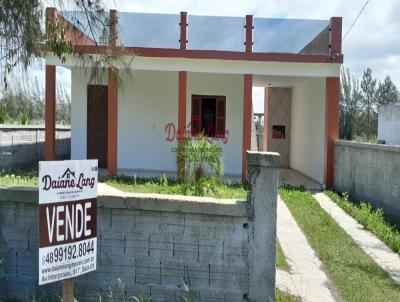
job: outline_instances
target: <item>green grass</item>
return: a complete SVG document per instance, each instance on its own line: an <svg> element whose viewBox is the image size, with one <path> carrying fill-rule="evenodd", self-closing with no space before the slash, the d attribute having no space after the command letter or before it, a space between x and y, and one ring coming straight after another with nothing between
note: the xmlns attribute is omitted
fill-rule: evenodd
<svg viewBox="0 0 400 302"><path fill-rule="evenodd" d="M279 191L282 198L286 203L297 222L304 232L313 248L322 262L329 275L336 285L340 293L345 300L350 301L399 301L400 295L400 290L392 281L385 271L378 266L352 239L318 204L309 192L302 190L292 188L282 187Z"/></svg>
<svg viewBox="0 0 400 302"><path fill-rule="evenodd" d="M382 209L374 210L369 203L362 202L358 204L350 200L347 194L339 194L332 191L325 190L324 193L328 196L344 210L361 224L369 231L376 235L380 239L384 242L393 250L398 253L400 253L400 229L388 222L383 213Z"/></svg>
<svg viewBox="0 0 400 302"><path fill-rule="evenodd" d="M188 195L195 196L195 191L194 186L187 183L180 183L175 180L167 178L165 175L158 178L142 178L131 176L99 177L99 181L126 192L149 193L169 194ZM218 198L239 199L247 199L247 186L240 183L215 183L209 179L203 182L202 196L206 196ZM19 186L38 187L38 171L25 171L19 170L6 173L0 173L0 186Z"/></svg>
<svg viewBox="0 0 400 302"><path fill-rule="evenodd" d="M285 257L281 246L278 240L276 243L276 266L280 269L287 271L291 270L290 269L290 267Z"/></svg>
<svg viewBox="0 0 400 302"><path fill-rule="evenodd" d="M126 192L147 193L171 194L186 195L196 195L195 193L194 186L187 183L181 183L163 176L159 178L144 178L125 176L118 176L114 177L104 177L99 180L115 188ZM246 199L247 193L245 186L237 183L222 183L216 184L210 181L205 184L203 194L201 195L210 197L221 198Z"/></svg>
<svg viewBox="0 0 400 302"><path fill-rule="evenodd" d="M14 171L7 173L0 173L0 186L16 186L33 187L37 187L38 185L38 176L37 171L27 171L17 170L19 171Z"/></svg>
<svg viewBox="0 0 400 302"><path fill-rule="evenodd" d="M287 293L282 291L277 288L276 291L275 298L275 302L301 302L301 299L298 297L293 296Z"/></svg>

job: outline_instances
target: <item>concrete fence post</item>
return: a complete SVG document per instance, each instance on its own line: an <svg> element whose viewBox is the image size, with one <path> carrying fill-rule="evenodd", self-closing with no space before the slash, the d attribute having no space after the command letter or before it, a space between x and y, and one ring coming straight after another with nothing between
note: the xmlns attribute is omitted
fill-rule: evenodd
<svg viewBox="0 0 400 302"><path fill-rule="evenodd" d="M248 178L252 189L248 200L253 221L252 225L253 229L251 233L250 264L249 302L258 302L275 301L276 245L277 198L278 180L280 161L280 157L279 153L247 151Z"/></svg>

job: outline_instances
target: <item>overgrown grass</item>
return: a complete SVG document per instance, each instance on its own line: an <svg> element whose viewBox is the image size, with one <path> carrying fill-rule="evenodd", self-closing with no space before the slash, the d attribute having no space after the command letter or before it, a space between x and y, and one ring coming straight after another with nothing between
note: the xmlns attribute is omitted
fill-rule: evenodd
<svg viewBox="0 0 400 302"><path fill-rule="evenodd" d="M275 300L275 302L301 302L301 300L300 298L289 294L278 289L276 289Z"/></svg>
<svg viewBox="0 0 400 302"><path fill-rule="evenodd" d="M7 173L0 173L0 186L18 186L33 187L37 187L38 185L38 176L37 171L27 171L18 170Z"/></svg>
<svg viewBox="0 0 400 302"><path fill-rule="evenodd" d="M276 266L280 269L287 271L291 270L290 269L290 267L285 257L281 246L278 240L276 243Z"/></svg>
<svg viewBox="0 0 400 302"><path fill-rule="evenodd" d="M389 246L393 250L398 253L400 253L400 230L398 227L394 226L387 221L381 209L374 210L369 203L362 202L358 204L350 200L347 194L339 194L332 191L326 190L323 192L327 195L345 211L354 218L368 230L374 234Z"/></svg>
<svg viewBox="0 0 400 302"><path fill-rule="evenodd" d="M127 176L105 177L100 178L100 181L105 183L118 189L126 192L149 193L169 194L188 195L194 196L196 192L194 185L187 183L180 183L175 180L168 178L164 175L159 178L143 178L132 176ZM216 183L213 181L209 181L202 186L203 190L201 195L219 198L246 199L247 193L246 186L238 183Z"/></svg>
<svg viewBox="0 0 400 302"><path fill-rule="evenodd" d="M144 178L133 176L122 176L108 177L99 177L99 181L107 184L125 192L150 193L169 194L189 195L193 196L198 195L195 189L195 185L188 183L180 183L175 180L168 178L164 175L158 178ZM200 195L219 198L246 199L247 195L248 186L240 183L234 183L226 182L217 183L211 179L202 179L203 183L201 185ZM38 187L38 172L34 170L28 171L17 170L15 171L4 173L0 173L0 186L19 186Z"/></svg>
<svg viewBox="0 0 400 302"><path fill-rule="evenodd" d="M313 248L319 257L331 278L335 283L342 296L348 301L399 301L400 295L400 290L392 281L385 271L378 266L352 239L319 205L308 191L286 187L282 187L279 191L282 198L289 208L292 214L304 232Z"/></svg>

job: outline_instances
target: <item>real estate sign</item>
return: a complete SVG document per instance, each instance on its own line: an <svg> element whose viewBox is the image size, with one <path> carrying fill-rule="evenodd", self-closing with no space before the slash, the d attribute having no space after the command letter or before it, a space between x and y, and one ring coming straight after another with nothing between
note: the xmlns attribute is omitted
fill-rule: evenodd
<svg viewBox="0 0 400 302"><path fill-rule="evenodd" d="M39 285L71 278L92 271L96 269L97 241L96 235L97 221L97 192L98 160L72 160L70 161L43 161L39 163Z"/></svg>

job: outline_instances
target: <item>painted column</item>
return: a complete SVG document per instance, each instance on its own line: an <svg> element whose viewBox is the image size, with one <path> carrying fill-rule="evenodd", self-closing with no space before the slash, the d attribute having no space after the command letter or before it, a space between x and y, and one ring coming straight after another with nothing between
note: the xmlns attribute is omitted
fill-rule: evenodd
<svg viewBox="0 0 400 302"><path fill-rule="evenodd" d="M327 188L332 188L334 181L334 141L339 138L339 114L340 92L340 77L328 77L326 80L326 149L325 184ZM341 55L342 49L342 17L332 17L330 20L330 38L329 36L330 46L329 51L331 56Z"/></svg>
<svg viewBox="0 0 400 302"><path fill-rule="evenodd" d="M251 149L251 134L252 112L252 74L245 74L243 78L244 78L244 85L243 108L243 132L242 139L243 137L242 146L242 181L247 181L247 174L246 151ZM253 19L253 15L246 15L246 22L245 26L246 30L245 35L245 52L251 53L252 49Z"/></svg>
<svg viewBox="0 0 400 302"><path fill-rule="evenodd" d="M46 65L45 70L45 160L55 160L56 158L55 131L56 117L56 65Z"/></svg>
<svg viewBox="0 0 400 302"><path fill-rule="evenodd" d="M179 71L178 104L178 148L181 148L183 141L185 137L186 125L186 103L187 73L186 71ZM187 12L181 12L180 31L180 50L186 50L187 38ZM185 161L180 159L177 163L177 177L179 181L183 181L185 178Z"/></svg>
<svg viewBox="0 0 400 302"><path fill-rule="evenodd" d="M263 151L266 152L268 151L268 134L269 136L268 129L268 114L269 96L269 88L267 87L265 87L264 92L264 116L263 135Z"/></svg>
<svg viewBox="0 0 400 302"><path fill-rule="evenodd" d="M339 138L339 116L340 82L340 77L327 77L326 80L326 156L325 179L325 184L328 189L333 188L334 174L334 141Z"/></svg>
<svg viewBox="0 0 400 302"><path fill-rule="evenodd" d="M55 126L56 122L56 65L46 65L45 68L45 160L55 160L56 158ZM57 10L51 7L47 7L45 12L46 18L46 31L48 31L48 27L50 22L54 22L57 18Z"/></svg>
<svg viewBox="0 0 400 302"><path fill-rule="evenodd" d="M108 170L109 174L113 176L117 174L117 155L118 133L118 70L114 68L109 68L108 73L108 137L107 160Z"/></svg>
<svg viewBox="0 0 400 302"><path fill-rule="evenodd" d="M247 173L246 152L251 149L251 127L252 119L251 121L252 111L252 74L244 74L244 87L243 110L243 132L242 155L242 181L246 181L247 177Z"/></svg>
<svg viewBox="0 0 400 302"><path fill-rule="evenodd" d="M118 132L118 69L111 67L108 70L108 138L107 155L107 159L108 171L110 175L116 175L118 166L117 161ZM117 21L117 14L116 10L110 10L110 45L112 49L116 47L117 35L116 25Z"/></svg>

